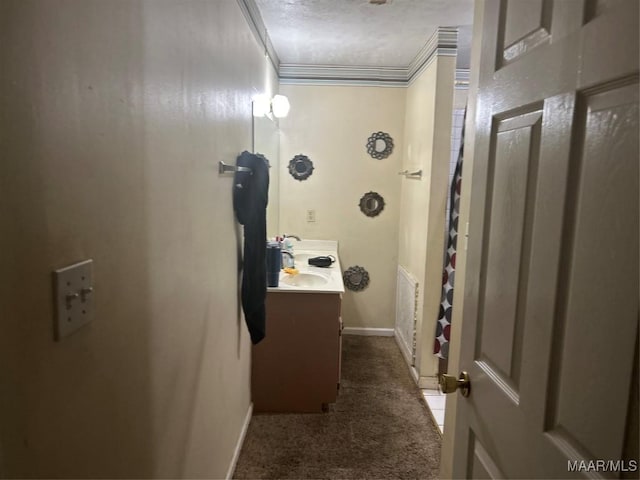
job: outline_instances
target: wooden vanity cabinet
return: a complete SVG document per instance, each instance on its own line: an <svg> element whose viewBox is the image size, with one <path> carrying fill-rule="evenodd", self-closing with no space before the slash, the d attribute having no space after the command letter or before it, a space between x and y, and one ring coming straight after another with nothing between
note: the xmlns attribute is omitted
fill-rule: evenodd
<svg viewBox="0 0 640 480"><path fill-rule="evenodd" d="M341 294L268 292L266 302L266 337L252 348L252 399L255 412L322 412L328 404L336 401L340 376L341 338Z"/></svg>

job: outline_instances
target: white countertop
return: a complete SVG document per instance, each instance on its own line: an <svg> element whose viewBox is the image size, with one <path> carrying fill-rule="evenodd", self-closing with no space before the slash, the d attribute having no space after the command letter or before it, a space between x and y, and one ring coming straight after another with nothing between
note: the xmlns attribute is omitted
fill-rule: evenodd
<svg viewBox="0 0 640 480"><path fill-rule="evenodd" d="M295 277L280 271L279 287L268 287L267 292L300 293L344 293L344 287L338 253L338 245L337 241L318 240L307 240L297 241L293 240L293 251L295 264L295 268L299 271L299 275L308 274L313 277L317 284L303 286L287 284L288 280L295 284ZM316 267L308 264L308 258L319 256L327 256L331 255L337 260L329 267Z"/></svg>

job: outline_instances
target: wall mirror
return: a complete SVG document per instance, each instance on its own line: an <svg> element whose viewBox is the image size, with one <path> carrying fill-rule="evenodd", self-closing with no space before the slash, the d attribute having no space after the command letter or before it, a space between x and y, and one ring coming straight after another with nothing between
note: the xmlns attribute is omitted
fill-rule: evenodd
<svg viewBox="0 0 640 480"><path fill-rule="evenodd" d="M364 214L370 217L374 217L380 214L380 212L384 209L385 203L383 197L376 192L371 191L367 193L361 198L359 203L360 209Z"/></svg>
<svg viewBox="0 0 640 480"><path fill-rule="evenodd" d="M267 116L262 117L253 117L253 152L263 154L268 160L271 168L269 170L269 186L267 212L267 234L268 238L276 236L279 232L279 150L280 146L278 125L275 121Z"/></svg>
<svg viewBox="0 0 640 480"><path fill-rule="evenodd" d="M383 159L388 157L392 153L394 145L392 139L389 134L380 131L374 133L368 138L367 145L367 150L370 156L377 159Z"/></svg>

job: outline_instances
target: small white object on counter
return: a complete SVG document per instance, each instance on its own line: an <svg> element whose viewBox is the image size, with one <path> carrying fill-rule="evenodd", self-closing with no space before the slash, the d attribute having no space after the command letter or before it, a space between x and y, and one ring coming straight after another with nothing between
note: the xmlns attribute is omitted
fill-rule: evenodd
<svg viewBox="0 0 640 480"><path fill-rule="evenodd" d="M293 250L295 261L295 268L300 272L296 275L291 275L281 271L278 287L268 287L268 292L302 293L345 293L338 253L338 242L323 240L302 240L293 242ZM332 255L336 260L330 267L316 267L308 264L308 259L318 256L327 256Z"/></svg>

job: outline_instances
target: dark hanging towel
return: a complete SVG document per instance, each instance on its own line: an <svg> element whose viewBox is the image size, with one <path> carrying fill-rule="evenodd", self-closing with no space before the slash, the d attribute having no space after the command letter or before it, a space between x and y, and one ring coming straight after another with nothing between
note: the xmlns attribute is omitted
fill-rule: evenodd
<svg viewBox="0 0 640 480"><path fill-rule="evenodd" d="M459 154L454 173L451 185L450 195L449 228L447 245L443 273L443 282L441 298L441 302L438 319L436 326L436 336L434 346L434 354L443 359L447 359L448 357L453 299L454 291L456 256L457 246L459 209L463 163L464 133L464 119L466 119L466 111L465 109Z"/></svg>
<svg viewBox="0 0 640 480"><path fill-rule="evenodd" d="M234 178L233 199L234 209L238 220L244 227L243 270L241 292L242 306L252 343L257 344L265 337L266 264L266 209L268 201L269 173L268 162L263 156L253 154L245 151L237 158L236 165L250 168L253 172L236 171Z"/></svg>

